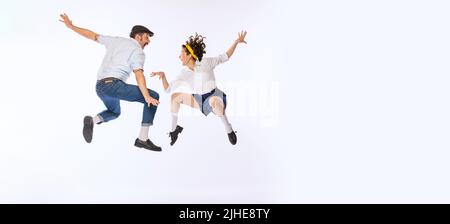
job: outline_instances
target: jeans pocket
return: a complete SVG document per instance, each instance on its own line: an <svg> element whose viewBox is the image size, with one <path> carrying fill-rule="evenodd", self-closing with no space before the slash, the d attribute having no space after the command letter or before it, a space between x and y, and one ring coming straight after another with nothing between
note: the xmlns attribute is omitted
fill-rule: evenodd
<svg viewBox="0 0 450 224"><path fill-rule="evenodd" d="M99 94L104 94L104 84L101 82L97 82L96 87L96 93Z"/></svg>
<svg viewBox="0 0 450 224"><path fill-rule="evenodd" d="M117 80L109 80L111 81L106 81L98 82L96 86L96 90L99 92L104 93L106 93L114 89L114 86L117 85Z"/></svg>

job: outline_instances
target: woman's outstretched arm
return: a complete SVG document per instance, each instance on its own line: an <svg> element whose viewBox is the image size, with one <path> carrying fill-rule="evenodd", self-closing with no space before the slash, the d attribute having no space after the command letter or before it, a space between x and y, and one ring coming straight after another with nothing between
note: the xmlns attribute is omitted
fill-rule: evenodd
<svg viewBox="0 0 450 224"><path fill-rule="evenodd" d="M158 76L161 81L162 79L162 82L164 90L166 90L166 92L169 87L169 84L165 76L165 73L163 72L152 72L151 75L151 77Z"/></svg>
<svg viewBox="0 0 450 224"><path fill-rule="evenodd" d="M246 31L241 31L243 32L238 33L238 37L234 42L232 46L230 47L226 53L227 53L228 58L230 58L233 54L236 48L239 43L243 43L247 44L246 40L245 42L245 37L247 33Z"/></svg>

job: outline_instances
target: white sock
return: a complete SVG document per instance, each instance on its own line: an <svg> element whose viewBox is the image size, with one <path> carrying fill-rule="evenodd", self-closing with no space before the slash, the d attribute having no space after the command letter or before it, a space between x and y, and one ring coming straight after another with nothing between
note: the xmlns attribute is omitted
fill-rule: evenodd
<svg viewBox="0 0 450 224"><path fill-rule="evenodd" d="M150 126L141 126L140 132L139 135L139 140L143 141L147 141L148 139L148 135Z"/></svg>
<svg viewBox="0 0 450 224"><path fill-rule="evenodd" d="M103 121L101 120L100 116L96 115L98 116L94 116L93 119L94 124L97 124Z"/></svg>
<svg viewBox="0 0 450 224"><path fill-rule="evenodd" d="M175 131L175 130L177 126L178 114L176 113L172 113L172 132Z"/></svg>
<svg viewBox="0 0 450 224"><path fill-rule="evenodd" d="M227 118L225 114L223 116L219 116L219 119L220 117L225 126L225 128L227 132L227 133L231 133L233 131L232 128L232 127Z"/></svg>

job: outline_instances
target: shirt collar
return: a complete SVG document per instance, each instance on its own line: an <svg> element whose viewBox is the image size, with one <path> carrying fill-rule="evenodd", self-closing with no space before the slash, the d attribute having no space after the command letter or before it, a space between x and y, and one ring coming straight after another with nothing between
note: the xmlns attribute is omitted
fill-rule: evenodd
<svg viewBox="0 0 450 224"><path fill-rule="evenodd" d="M139 43L136 39L132 38L129 38L138 46L140 46L138 47L142 49L141 45Z"/></svg>
<svg viewBox="0 0 450 224"><path fill-rule="evenodd" d="M197 70L195 65L194 70L192 70L186 65L184 65L183 68L184 69L191 72L195 72Z"/></svg>

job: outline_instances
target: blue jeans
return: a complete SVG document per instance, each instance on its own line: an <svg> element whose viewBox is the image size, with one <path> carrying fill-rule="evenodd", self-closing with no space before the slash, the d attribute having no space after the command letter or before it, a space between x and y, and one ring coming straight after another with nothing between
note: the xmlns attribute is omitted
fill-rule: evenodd
<svg viewBox="0 0 450 224"><path fill-rule="evenodd" d="M106 81L97 81L96 88L96 92L99 97L103 102L107 109L98 114L102 122L107 122L111 120L115 119L120 116L121 112L120 104L120 100L123 100L131 102L139 102L144 104L143 109L142 126L148 126L153 125L153 121L157 110L157 106L152 105L149 107L142 94L138 86L134 85L130 85L118 79ZM152 90L148 89L150 96L155 99L159 101L159 94Z"/></svg>

